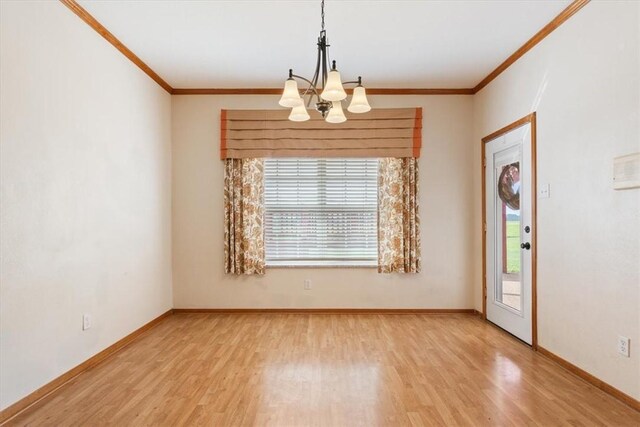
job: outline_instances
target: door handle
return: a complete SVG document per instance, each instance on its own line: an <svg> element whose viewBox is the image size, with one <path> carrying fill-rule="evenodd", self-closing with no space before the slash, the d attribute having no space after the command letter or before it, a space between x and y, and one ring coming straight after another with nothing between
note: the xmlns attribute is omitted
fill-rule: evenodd
<svg viewBox="0 0 640 427"><path fill-rule="evenodd" d="M531 246L529 242L525 242L520 245L521 249L523 249L530 250Z"/></svg>

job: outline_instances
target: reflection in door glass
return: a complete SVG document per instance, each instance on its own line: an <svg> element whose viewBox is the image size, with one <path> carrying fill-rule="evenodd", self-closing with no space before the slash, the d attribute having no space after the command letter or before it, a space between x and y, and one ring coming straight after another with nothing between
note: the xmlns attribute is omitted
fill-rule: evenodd
<svg viewBox="0 0 640 427"><path fill-rule="evenodd" d="M522 297L520 232L521 228L520 205L520 166L518 161L501 167L497 185L498 198L497 203L496 228L500 237L499 243L496 248L497 253L496 259L499 267L496 284L496 300L516 310L521 311Z"/></svg>

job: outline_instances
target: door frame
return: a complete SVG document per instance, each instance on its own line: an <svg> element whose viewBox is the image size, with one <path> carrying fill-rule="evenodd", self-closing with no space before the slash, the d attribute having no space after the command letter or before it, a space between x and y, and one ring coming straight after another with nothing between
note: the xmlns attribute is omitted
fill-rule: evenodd
<svg viewBox="0 0 640 427"><path fill-rule="evenodd" d="M532 299L531 303L532 329L532 349L537 350L538 346L537 331L537 203L537 158L536 137L537 133L536 124L536 112L532 112L526 116L488 135L481 139L481 172L482 176L481 180L482 208L482 318L487 321L487 271L486 262L487 258L486 247L487 216L486 209L486 174L485 176L486 162L485 157L486 143L507 133L512 130L530 123L531 133L531 223L532 232L530 237L531 243L531 291Z"/></svg>

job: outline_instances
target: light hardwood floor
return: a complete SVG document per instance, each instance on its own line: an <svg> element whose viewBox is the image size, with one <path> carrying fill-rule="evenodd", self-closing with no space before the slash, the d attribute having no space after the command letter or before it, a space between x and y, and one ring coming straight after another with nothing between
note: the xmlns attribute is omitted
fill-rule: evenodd
<svg viewBox="0 0 640 427"><path fill-rule="evenodd" d="M490 425L587 425L640 426L640 413L621 403L571 374L510 336L472 315L258 314L175 314L104 363L80 375L69 384L10 421L8 425L213 425L220 426L243 425L313 426Z"/></svg>

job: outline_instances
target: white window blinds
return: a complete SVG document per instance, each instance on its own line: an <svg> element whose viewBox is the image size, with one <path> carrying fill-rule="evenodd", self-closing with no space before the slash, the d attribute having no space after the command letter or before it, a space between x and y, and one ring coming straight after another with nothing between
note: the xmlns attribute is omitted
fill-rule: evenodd
<svg viewBox="0 0 640 427"><path fill-rule="evenodd" d="M344 265L377 266L377 182L378 160L374 158L323 159L315 158L268 158L264 160L265 234L266 265L271 266L324 265Z"/></svg>

